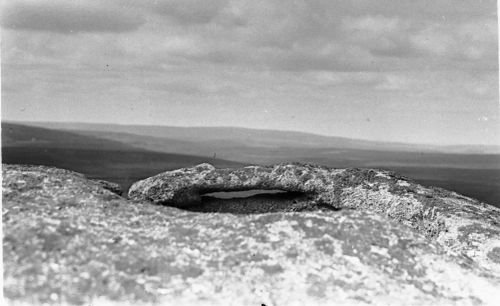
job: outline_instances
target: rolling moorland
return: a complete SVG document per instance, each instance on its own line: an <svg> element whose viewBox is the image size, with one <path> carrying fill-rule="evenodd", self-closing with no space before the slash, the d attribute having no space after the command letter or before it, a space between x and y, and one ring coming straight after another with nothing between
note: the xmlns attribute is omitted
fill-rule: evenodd
<svg viewBox="0 0 500 306"><path fill-rule="evenodd" d="M398 143L387 143L335 137L329 137L303 133L220 127L210 128L189 128L154 126L135 126L71 123L12 123L2 122L2 163L40 164L59 167L83 173L90 178L97 178L117 182L126 190L134 182L160 172L207 162L219 167L238 167L249 164L270 164L282 162L306 162L341 168L351 167L388 169L395 171L424 185L441 187L458 192L496 206L500 206L500 149L494 146L426 146Z"/></svg>

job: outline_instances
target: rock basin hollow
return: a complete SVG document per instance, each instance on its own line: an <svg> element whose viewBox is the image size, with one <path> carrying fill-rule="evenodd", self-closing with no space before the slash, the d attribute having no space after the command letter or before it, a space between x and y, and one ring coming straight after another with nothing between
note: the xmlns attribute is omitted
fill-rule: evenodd
<svg viewBox="0 0 500 306"><path fill-rule="evenodd" d="M183 207L183 209L195 212L216 213L250 214L254 214L274 212L287 212L315 210L319 208L311 206L311 199L306 193L296 192L289 192L282 190L259 190L254 190L223 192L215 192L203 194L199 204L187 207Z"/></svg>
<svg viewBox="0 0 500 306"><path fill-rule="evenodd" d="M219 192L213 192L204 194L204 196L207 196L222 199L243 198L245 198L257 195L271 194L275 194L286 193L286 191L282 190L270 190L256 189L254 190L237 191Z"/></svg>

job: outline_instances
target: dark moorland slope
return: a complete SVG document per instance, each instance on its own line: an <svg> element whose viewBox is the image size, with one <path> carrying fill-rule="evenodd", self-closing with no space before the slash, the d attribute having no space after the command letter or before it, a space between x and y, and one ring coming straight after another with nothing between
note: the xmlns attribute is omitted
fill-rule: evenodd
<svg viewBox="0 0 500 306"><path fill-rule="evenodd" d="M103 179L119 183L126 190L135 181L154 175L160 172L194 165L205 162L213 162L219 167L229 167L240 166L240 163L206 157L178 154L171 154L159 152L153 152L130 146L120 142L88 136L80 135L74 133L20 125L16 124L2 123L2 162L9 164L28 164L54 166L79 172L90 178Z"/></svg>

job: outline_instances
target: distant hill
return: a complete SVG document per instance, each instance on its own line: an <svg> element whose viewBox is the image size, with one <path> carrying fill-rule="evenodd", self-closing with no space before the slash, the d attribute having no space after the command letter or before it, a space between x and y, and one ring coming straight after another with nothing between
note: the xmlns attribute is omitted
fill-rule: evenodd
<svg viewBox="0 0 500 306"><path fill-rule="evenodd" d="M460 145L444 146L373 141L339 137L325 136L308 133L289 131L266 130L231 127L183 127L161 126L131 125L105 124L75 123L41 122L26 122L30 125L61 130L74 130L90 132L103 132L124 133L152 137L159 137L174 140L219 144L268 148L285 147L316 148L332 148L345 149L368 150L413 152L460 153L473 154L500 154L500 146L472 145Z"/></svg>
<svg viewBox="0 0 500 306"><path fill-rule="evenodd" d="M89 136L82 135L75 133L64 131L10 123L2 123L2 147L30 147L49 148L81 149L112 150L129 150L138 151L139 149L121 142L117 141Z"/></svg>
<svg viewBox="0 0 500 306"><path fill-rule="evenodd" d="M115 141L76 134L71 132L40 128L8 123L2 123L2 163L29 164L54 166L79 172L84 174L91 178L105 179L119 183L125 190L135 181L154 175L163 171L196 165L200 163L209 162L218 167L238 167L243 164L224 160L183 154L171 154L159 152L152 152Z"/></svg>
<svg viewBox="0 0 500 306"><path fill-rule="evenodd" d="M407 167L439 167L483 169L500 169L500 155L496 154L445 153L431 150L419 150L418 146L399 144L363 141L332 137L327 137L302 133L232 128L187 128L147 126L124 126L120 125L90 124L42 123L48 127L65 129L79 135L88 136L104 139L151 151L212 157L246 163L268 164L293 161L314 163L337 167L375 167L384 168Z"/></svg>

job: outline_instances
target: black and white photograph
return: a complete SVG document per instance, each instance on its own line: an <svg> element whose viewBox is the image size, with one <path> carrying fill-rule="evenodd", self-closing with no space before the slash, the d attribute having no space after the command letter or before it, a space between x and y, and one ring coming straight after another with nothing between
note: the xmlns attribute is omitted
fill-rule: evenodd
<svg viewBox="0 0 500 306"><path fill-rule="evenodd" d="M491 0L6 0L0 2L1 58L2 305L155 306L223 305L248 306L358 305L500 305L500 134L498 1Z"/></svg>

